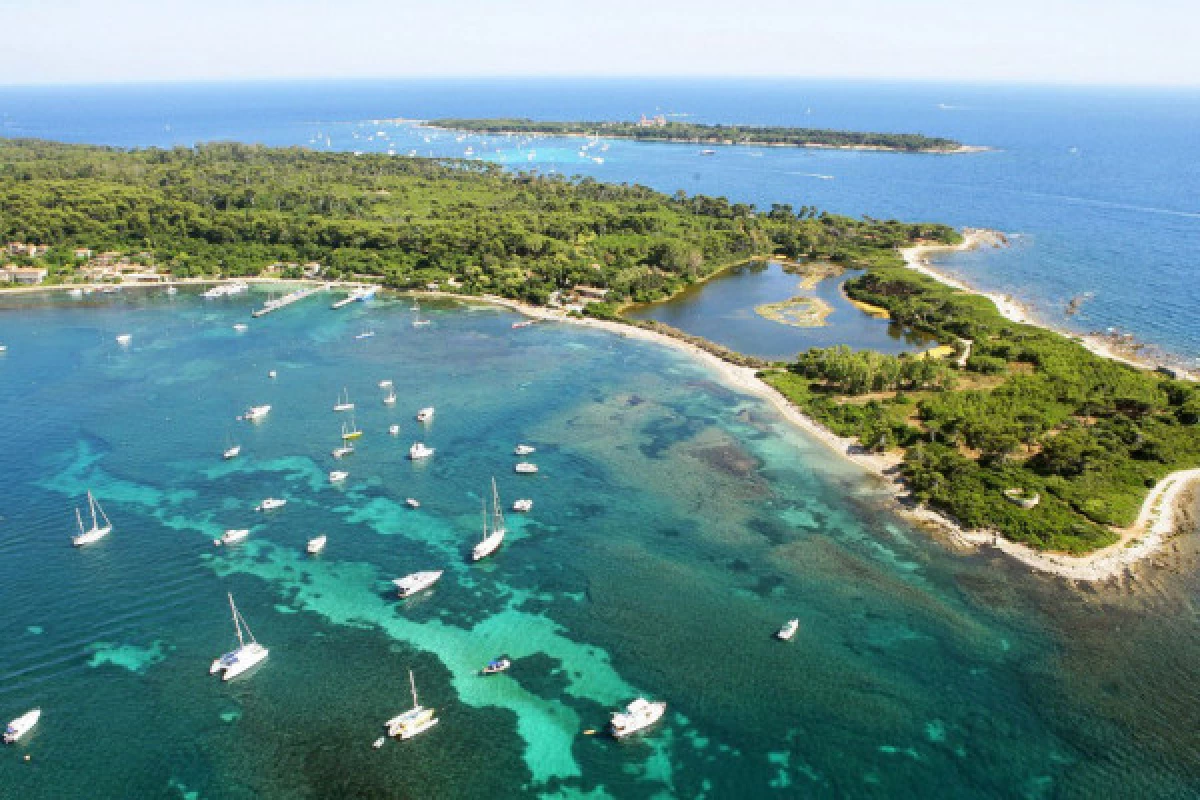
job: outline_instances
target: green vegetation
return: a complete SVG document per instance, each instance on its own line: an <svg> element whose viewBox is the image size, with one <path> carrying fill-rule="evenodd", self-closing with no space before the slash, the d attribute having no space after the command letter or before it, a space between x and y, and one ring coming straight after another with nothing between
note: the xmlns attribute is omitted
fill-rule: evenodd
<svg viewBox="0 0 1200 800"><path fill-rule="evenodd" d="M714 125L691 123L671 122L655 125L642 125L631 122L556 122L514 118L474 119L445 118L428 121L430 126L479 133L500 133L597 136L633 139L643 141L665 141L707 144L768 145L896 150L907 152L947 152L961 149L961 143L945 138L903 133L879 133L785 127Z"/></svg>
<svg viewBox="0 0 1200 800"><path fill-rule="evenodd" d="M414 159L215 143L194 149L129 151L24 140L0 141L0 238L52 245L51 257L68 266L72 247L146 254L175 275L254 275L273 262L321 262L328 277L375 276L400 289L455 277L468 294L490 293L544 304L554 291L584 284L608 288L611 303L654 301L731 264L772 253L811 254L837 261L885 252L918 236L953 236L949 228L854 219L776 205L767 214L720 197L665 195L647 188L510 172L479 162Z"/></svg>
<svg viewBox="0 0 1200 800"><path fill-rule="evenodd" d="M964 371L932 359L893 357L841 348L809 351L784 372L766 373L763 378L840 435L855 437L870 449L900 448L904 452L903 472L918 500L945 512L970 528L993 528L1009 538L1041 548L1081 553L1109 544L1117 538L1109 526L1132 525L1148 489L1171 471L1200 465L1200 388L1095 356L1077 342L1053 332L1007 321L986 298L957 291L904 267L896 254L874 258L865 274L846 284L852 298L887 309L896 321L962 349L965 339L974 342ZM1025 509L1003 497L1009 488L1041 496L1036 508Z"/></svg>

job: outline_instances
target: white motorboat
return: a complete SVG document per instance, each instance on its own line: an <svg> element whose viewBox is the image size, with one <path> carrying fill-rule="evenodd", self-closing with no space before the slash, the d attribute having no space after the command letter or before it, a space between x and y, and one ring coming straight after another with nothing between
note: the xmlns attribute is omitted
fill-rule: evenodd
<svg viewBox="0 0 1200 800"><path fill-rule="evenodd" d="M115 337L118 344L125 346L130 344L132 340L132 334L121 334Z"/></svg>
<svg viewBox="0 0 1200 800"><path fill-rule="evenodd" d="M411 738L430 729L438 723L438 719L435 715L435 710L422 707L419 703L412 671L409 672L414 707L387 721L386 726L388 737L398 737L403 740Z"/></svg>
<svg viewBox="0 0 1200 800"><path fill-rule="evenodd" d="M775 634L778 639L785 641L790 641L795 635L799 629L800 623L798 619L793 618L787 621Z"/></svg>
<svg viewBox="0 0 1200 800"><path fill-rule="evenodd" d="M416 420L420 422L427 422L433 419L435 412L435 407L426 407L419 410L416 416Z"/></svg>
<svg viewBox="0 0 1200 800"><path fill-rule="evenodd" d="M254 509L257 511L263 512L276 509L286 505L287 499L267 497Z"/></svg>
<svg viewBox="0 0 1200 800"><path fill-rule="evenodd" d="M420 508L420 502L414 498L409 497L411 498L407 498L405 502L408 507L412 509L416 509Z"/></svg>
<svg viewBox="0 0 1200 800"><path fill-rule="evenodd" d="M346 471L335 470L329 472L328 479L330 483L339 483L345 481L347 478L349 473Z"/></svg>
<svg viewBox="0 0 1200 800"><path fill-rule="evenodd" d="M340 459L347 455L353 453L355 448L352 445L346 444L334 449L331 455L335 458Z"/></svg>
<svg viewBox="0 0 1200 800"><path fill-rule="evenodd" d="M348 390L344 388L342 393L338 397L337 401L332 409L336 412L352 411L356 406L349 399Z"/></svg>
<svg viewBox="0 0 1200 800"><path fill-rule="evenodd" d="M77 547L88 545L98 541L108 535L112 530L111 522L90 491L87 495L92 524L90 528L85 530L80 511L76 508L77 523L79 531L78 535L72 538L73 545Z"/></svg>
<svg viewBox="0 0 1200 800"><path fill-rule="evenodd" d="M231 327L239 333L247 331L249 326L244 323L236 323Z"/></svg>
<svg viewBox="0 0 1200 800"><path fill-rule="evenodd" d="M616 712L612 714L610 729L613 736L617 738L622 738L642 730L652 725L660 719L666 710L666 702L649 702L645 698L639 697L629 704L624 712Z"/></svg>
<svg viewBox="0 0 1200 800"><path fill-rule="evenodd" d="M521 329L530 326L534 324L535 320L530 319L530 320L521 321L512 323L512 329Z"/></svg>
<svg viewBox="0 0 1200 800"><path fill-rule="evenodd" d="M385 389L393 387L393 381L389 379L386 379L379 381L379 388L383 388Z"/></svg>
<svg viewBox="0 0 1200 800"><path fill-rule="evenodd" d="M247 421L258 421L264 419L269 413L272 407L269 405L261 405L248 408L239 419Z"/></svg>
<svg viewBox="0 0 1200 800"><path fill-rule="evenodd" d="M327 535L322 534L308 541L306 548L307 553L311 555L316 555L323 551L327 543Z"/></svg>
<svg viewBox="0 0 1200 800"><path fill-rule="evenodd" d="M531 499L519 499L513 502L512 510L515 512L526 513L532 510L533 502Z"/></svg>
<svg viewBox="0 0 1200 800"><path fill-rule="evenodd" d="M227 529L219 539L214 540L214 546L228 545L239 542L247 538L251 529Z"/></svg>
<svg viewBox="0 0 1200 800"><path fill-rule="evenodd" d="M538 467L534 464L530 462L518 462L514 468L515 472L522 474L534 474L538 472Z"/></svg>
<svg viewBox="0 0 1200 800"><path fill-rule="evenodd" d="M230 460L237 457L241 451L241 446L235 444L226 448L223 453L223 458L226 460Z"/></svg>
<svg viewBox="0 0 1200 800"><path fill-rule="evenodd" d="M275 370L270 370L268 373L268 378L273 379L277 378L277 371Z"/></svg>
<svg viewBox="0 0 1200 800"><path fill-rule="evenodd" d="M408 458L415 461L431 457L435 452L435 448L430 448L419 442L415 442L409 449Z"/></svg>
<svg viewBox="0 0 1200 800"><path fill-rule="evenodd" d="M178 293L178 289L174 286L169 286L166 290L166 295L174 295Z"/></svg>
<svg viewBox="0 0 1200 800"><path fill-rule="evenodd" d="M535 452L536 448L530 445L524 444L518 444L514 450L514 455L521 456L529 455Z"/></svg>
<svg viewBox="0 0 1200 800"><path fill-rule="evenodd" d="M6 727L3 737L4 743L9 744L15 743L24 736L36 726L41 716L41 710L36 708L18 717L10 722Z"/></svg>
<svg viewBox="0 0 1200 800"><path fill-rule="evenodd" d="M398 424L394 424L390 426L388 430L390 435L397 436L400 432L400 427Z"/></svg>
<svg viewBox="0 0 1200 800"><path fill-rule="evenodd" d="M434 585L444 573L440 570L435 571L425 571L413 573L402 578L393 580L393 584L397 587L399 597L404 598L409 597Z"/></svg>
<svg viewBox="0 0 1200 800"><path fill-rule="evenodd" d="M231 593L228 596L238 642L238 647L213 661L210 667L210 674L222 673L222 680L227 681L243 673L268 658L268 650L257 642L241 614L236 608Z"/></svg>
<svg viewBox="0 0 1200 800"><path fill-rule="evenodd" d="M500 506L498 491L494 477L492 483L492 515L490 531L486 500L483 503L483 523L482 538L472 550L472 561L478 561L491 555L499 548L506 534L506 526Z"/></svg>

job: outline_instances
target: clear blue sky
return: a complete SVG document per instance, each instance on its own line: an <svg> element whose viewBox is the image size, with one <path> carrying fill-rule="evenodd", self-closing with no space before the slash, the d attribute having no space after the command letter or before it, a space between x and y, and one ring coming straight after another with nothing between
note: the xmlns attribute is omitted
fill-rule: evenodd
<svg viewBox="0 0 1200 800"><path fill-rule="evenodd" d="M329 0L0 0L0 84L161 80L520 75L700 75L967 80L1061 83L1197 85L1200 81L1200 0L890 0L455 0Z"/></svg>

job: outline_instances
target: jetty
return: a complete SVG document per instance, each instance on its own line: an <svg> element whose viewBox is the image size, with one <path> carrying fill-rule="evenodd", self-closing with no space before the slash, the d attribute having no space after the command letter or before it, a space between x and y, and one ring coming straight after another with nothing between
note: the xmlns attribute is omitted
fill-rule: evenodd
<svg viewBox="0 0 1200 800"><path fill-rule="evenodd" d="M321 291L329 290L333 285L327 283L322 285L306 287L296 290L280 298L268 300L261 308L252 312L253 318L258 318L295 303Z"/></svg>

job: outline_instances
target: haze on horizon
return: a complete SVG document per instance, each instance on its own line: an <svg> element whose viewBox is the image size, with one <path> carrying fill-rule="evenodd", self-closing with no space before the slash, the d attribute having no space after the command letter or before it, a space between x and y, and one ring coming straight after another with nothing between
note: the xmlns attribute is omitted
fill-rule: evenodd
<svg viewBox="0 0 1200 800"><path fill-rule="evenodd" d="M719 0L608 0L573 5L551 0L458 0L451 5L399 0L212 0L202 5L142 0L0 0L0 16L8 33L0 58L0 85L160 81L489 76L663 76L788 77L1118 85L1193 86L1200 82L1200 51L1189 38L1200 26L1200 4L1183 0L1156 0L1152 10L1134 0L1012 0L1006 3L969 4L953 0L839 0L830 4L798 0L761 0L751 5Z"/></svg>

